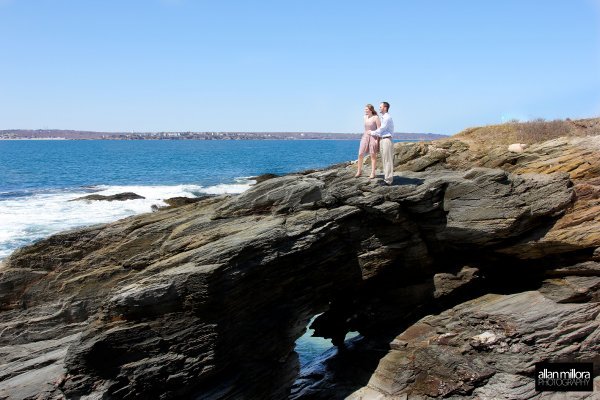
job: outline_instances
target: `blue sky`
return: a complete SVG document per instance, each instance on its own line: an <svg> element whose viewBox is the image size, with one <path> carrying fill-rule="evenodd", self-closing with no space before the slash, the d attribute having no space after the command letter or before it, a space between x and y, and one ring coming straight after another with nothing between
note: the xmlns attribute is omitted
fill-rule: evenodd
<svg viewBox="0 0 600 400"><path fill-rule="evenodd" d="M423 0L378 2L356 1L287 1L97 0L0 0L0 129L28 128L73 129L108 131L294 131L361 132L364 104L389 101L397 132L455 133L469 126L497 123L507 119L589 117L600 115L600 0Z"/></svg>

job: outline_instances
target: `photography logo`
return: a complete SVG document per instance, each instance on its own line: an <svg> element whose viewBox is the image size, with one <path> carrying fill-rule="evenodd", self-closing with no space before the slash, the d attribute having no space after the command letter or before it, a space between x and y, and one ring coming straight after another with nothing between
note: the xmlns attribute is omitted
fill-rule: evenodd
<svg viewBox="0 0 600 400"><path fill-rule="evenodd" d="M553 363L544 362L535 364L535 387L536 391L593 391L593 363Z"/></svg>

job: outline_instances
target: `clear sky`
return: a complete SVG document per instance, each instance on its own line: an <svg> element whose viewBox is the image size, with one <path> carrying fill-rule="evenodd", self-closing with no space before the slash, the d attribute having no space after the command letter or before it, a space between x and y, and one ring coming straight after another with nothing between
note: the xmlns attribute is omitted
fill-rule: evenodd
<svg viewBox="0 0 600 400"><path fill-rule="evenodd" d="M502 0L322 1L62 0L0 0L0 129L74 129L104 131L292 131L361 132L364 104L389 101L397 132L455 133L466 127L494 123L513 118L572 118L600 116L600 0Z"/></svg>

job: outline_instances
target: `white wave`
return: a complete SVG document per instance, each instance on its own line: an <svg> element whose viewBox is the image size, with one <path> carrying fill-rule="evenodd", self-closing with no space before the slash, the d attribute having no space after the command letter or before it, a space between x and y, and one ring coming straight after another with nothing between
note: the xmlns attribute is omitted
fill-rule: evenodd
<svg viewBox="0 0 600 400"><path fill-rule="evenodd" d="M174 197L196 197L206 194L236 194L247 190L255 182L244 178L239 178L232 184L222 184L206 187L198 185L146 186L107 186L101 185L70 191L43 192L24 197L8 198L0 201L0 261L17 248L61 231L83 226L114 221L131 215L150 212L152 205L166 205L163 200ZM91 191L100 195L110 195L126 192L133 192L146 198L121 201L68 201L80 197L89 195Z"/></svg>
<svg viewBox="0 0 600 400"><path fill-rule="evenodd" d="M202 193L218 195L221 194L234 194L241 193L248 189L250 185L246 184L221 184L201 189Z"/></svg>

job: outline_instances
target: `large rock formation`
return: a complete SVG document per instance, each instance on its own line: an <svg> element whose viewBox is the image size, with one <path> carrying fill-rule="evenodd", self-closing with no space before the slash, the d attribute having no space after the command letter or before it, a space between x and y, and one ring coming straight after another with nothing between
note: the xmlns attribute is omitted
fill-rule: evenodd
<svg viewBox="0 0 600 400"><path fill-rule="evenodd" d="M534 364L542 360L566 359L574 361L600 362L600 335L599 320L600 306L598 302L579 304L554 302L538 291L529 291L511 295L489 294L462 304L435 316L427 316L410 327L391 342L391 350L381 361L366 387L355 392L349 399L374 398L395 398L402 394L412 397L429 398L472 395L477 398L496 399L532 398L536 396L533 378ZM596 292L600 287L600 277L588 278L595 282ZM593 394L585 393L580 397L593 398Z"/></svg>
<svg viewBox="0 0 600 400"><path fill-rule="evenodd" d="M390 188L375 180L353 178L353 165L268 179L240 195L211 197L194 203L56 235L15 251L0 267L0 398L161 398L240 399L333 398L374 396L391 399L406 395L428 397L477 395L484 399L501 392L521 398L532 398L531 363L550 359L598 361L598 260L600 243L598 213L600 136L559 139L531 146L521 153L484 151L459 138L439 142L396 145L396 178ZM343 347L343 338L351 329L361 333L363 342L334 356L295 383L300 368L293 346L312 316L322 313L313 323L316 333ZM346 375L341 372L362 361L363 373Z"/></svg>

